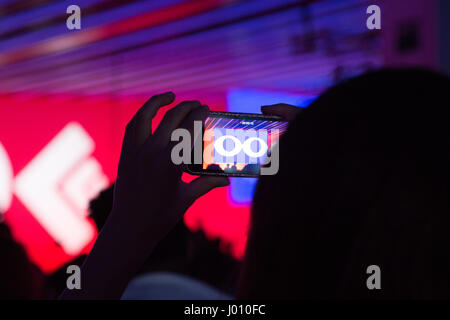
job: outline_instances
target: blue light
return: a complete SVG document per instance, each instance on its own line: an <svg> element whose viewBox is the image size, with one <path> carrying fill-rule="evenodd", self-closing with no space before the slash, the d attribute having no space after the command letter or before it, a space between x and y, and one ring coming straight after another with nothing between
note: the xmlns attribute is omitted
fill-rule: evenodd
<svg viewBox="0 0 450 320"><path fill-rule="evenodd" d="M257 113L261 113L260 106L281 103L285 103L301 107L305 107L316 97L293 93L259 90L260 89L233 88L228 91L227 100L228 111L235 112Z"/></svg>
<svg viewBox="0 0 450 320"><path fill-rule="evenodd" d="M242 205L246 205L250 204L253 197L254 190L257 182L257 178L230 178L230 186L228 195L232 203Z"/></svg>
<svg viewBox="0 0 450 320"><path fill-rule="evenodd" d="M240 88L233 88L228 91L227 98L227 110L233 112L257 113L261 113L260 108L264 105L268 105L280 103L284 103L298 106L305 107L316 98L312 96L293 93L279 92L256 89ZM230 178L229 198L233 203L241 205L248 205L252 202L253 195L257 180L256 178Z"/></svg>

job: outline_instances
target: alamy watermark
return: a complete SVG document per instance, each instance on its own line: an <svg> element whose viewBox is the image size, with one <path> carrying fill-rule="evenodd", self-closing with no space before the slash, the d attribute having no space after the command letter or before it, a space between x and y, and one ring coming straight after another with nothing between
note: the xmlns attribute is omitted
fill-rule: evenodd
<svg viewBox="0 0 450 320"><path fill-rule="evenodd" d="M377 5L371 5L367 7L366 12L366 13L371 15L366 19L366 27L370 30L372 30L377 29L377 30L381 29L381 10L379 6Z"/></svg>
<svg viewBox="0 0 450 320"><path fill-rule="evenodd" d="M371 275L366 279L366 285L369 290L380 289L381 289L381 270L379 266L377 265L371 265L367 267L366 272L366 273Z"/></svg>
<svg viewBox="0 0 450 320"><path fill-rule="evenodd" d="M81 271L79 266L77 265L69 265L66 270L66 273L71 275L67 277L66 284L67 289L71 290L75 289L80 290L81 288Z"/></svg>
<svg viewBox="0 0 450 320"><path fill-rule="evenodd" d="M66 13L71 15L66 19L66 25L69 30L73 30L75 29L80 30L81 28L81 10L79 6L77 5L71 5L67 7L66 12Z"/></svg>

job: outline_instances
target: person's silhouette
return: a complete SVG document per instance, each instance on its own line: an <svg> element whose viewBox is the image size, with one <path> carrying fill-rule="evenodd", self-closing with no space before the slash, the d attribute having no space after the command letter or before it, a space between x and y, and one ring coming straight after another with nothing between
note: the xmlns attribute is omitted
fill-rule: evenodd
<svg viewBox="0 0 450 320"><path fill-rule="evenodd" d="M325 92L293 121L280 141L280 167L277 175L260 177L254 196L250 229L239 292L241 298L450 298L450 242L447 235L450 224L450 120L449 78L427 71L413 70L383 70L358 77L336 86ZM372 265L380 266L381 273L381 290L369 290L366 284L368 277L367 268ZM262 110L275 115L279 109L268 107Z"/></svg>

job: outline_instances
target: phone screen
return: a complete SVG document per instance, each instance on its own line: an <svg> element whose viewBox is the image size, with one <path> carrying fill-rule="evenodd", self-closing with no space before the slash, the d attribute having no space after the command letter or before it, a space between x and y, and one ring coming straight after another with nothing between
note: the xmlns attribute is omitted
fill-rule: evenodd
<svg viewBox="0 0 450 320"><path fill-rule="evenodd" d="M231 176L259 176L262 166L268 165L271 159L271 149L277 142L280 136L287 129L287 122L276 117L254 114L233 113L219 112L210 112L209 116L205 121L203 125L203 155L201 165L197 164L190 167L192 172L198 174L215 174Z"/></svg>

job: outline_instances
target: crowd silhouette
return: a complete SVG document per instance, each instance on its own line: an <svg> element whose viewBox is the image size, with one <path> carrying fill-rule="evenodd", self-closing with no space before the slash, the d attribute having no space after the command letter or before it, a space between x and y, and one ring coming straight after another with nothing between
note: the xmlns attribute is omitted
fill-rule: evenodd
<svg viewBox="0 0 450 320"><path fill-rule="evenodd" d="M15 242L6 225L0 224L0 253L2 257L0 286L1 298L119 299L125 297L155 299L154 286L165 287L164 298L179 297L173 291L185 288L184 298L302 299L319 298L408 299L450 298L450 242L448 236L450 225L450 117L449 78L435 72L419 69L382 69L347 80L329 89L304 110L286 104L262 107L262 113L281 116L291 123L280 141L280 166L277 175L260 177L254 194L249 235L242 265L227 253L219 250L219 240L209 239L204 233L187 230L182 216L195 200L211 190L229 184L227 177L202 176L188 183L181 181L182 168L170 162L170 133L177 128L193 129L193 121L206 119L210 108L197 101L184 101L170 110L153 133L149 125L160 107L173 103L175 95L171 92L152 97L135 115L126 128L115 186L102 192L91 204L90 213L99 230L99 235L91 252L73 262L82 266L82 290L65 289L65 275L60 271L47 278L29 261L23 248ZM368 290L366 282L369 265L378 265L382 273L382 290ZM130 285L143 277L148 277L137 286Z"/></svg>

